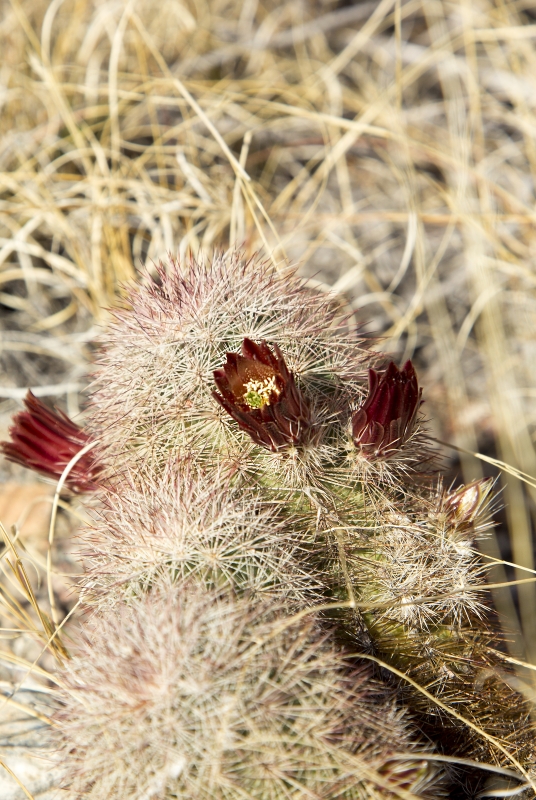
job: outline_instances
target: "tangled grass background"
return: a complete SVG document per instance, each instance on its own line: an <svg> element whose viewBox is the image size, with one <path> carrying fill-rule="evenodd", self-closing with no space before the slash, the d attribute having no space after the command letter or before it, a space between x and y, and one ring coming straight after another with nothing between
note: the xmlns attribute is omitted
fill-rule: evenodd
<svg viewBox="0 0 536 800"><path fill-rule="evenodd" d="M1 0L0 5L0 338L1 346L0 439L28 386L74 415L83 407L85 379L97 330L108 318L107 308L124 303L124 286L134 279L143 261L240 245L248 255L261 248L279 265L292 260L320 293L335 290L367 334L383 336L376 347L416 363L432 427L453 472L467 482L484 474L499 474L504 505L497 534L481 543L488 556L520 565L515 569L499 563L490 574L493 584L529 578L534 567L536 340L535 132L536 16L533 2L496 0L333 2L181 2L177 0L116 2ZM36 797L46 785L42 770L15 753L12 719L20 726L16 701L34 710L32 731L23 725L21 737L38 736L47 701L34 666L24 694L11 695L25 673L13 669L38 658L42 649L24 631L42 631L43 647L49 640L43 609L59 622L75 607L68 576L78 569L68 537L76 521L77 508L60 509L57 531L34 515L34 527L25 539L24 516L50 513L50 494L41 503L22 472L4 463L3 519L20 522L19 553L36 596L33 608L20 571L11 575L5 548L2 616L6 640L2 672L6 729L2 759ZM492 590L513 659L536 663L536 588L530 582ZM519 683L534 702L534 672L520 667ZM7 774L3 796L25 797L14 778ZM37 662L46 671L48 654Z"/></svg>

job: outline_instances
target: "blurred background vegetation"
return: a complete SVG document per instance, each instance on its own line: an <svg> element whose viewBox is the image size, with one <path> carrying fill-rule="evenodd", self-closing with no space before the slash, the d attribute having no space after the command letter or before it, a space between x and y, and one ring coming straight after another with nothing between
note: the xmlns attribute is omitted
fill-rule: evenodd
<svg viewBox="0 0 536 800"><path fill-rule="evenodd" d="M491 573L492 582L526 578L534 567L535 477L520 481L517 471L536 477L536 5L533 0L286 0L0 0L0 437L28 388L76 416L82 409L94 338L128 283L147 261L240 244L247 254L261 248L278 264L290 259L319 291L339 291L365 332L383 337L372 345L417 365L433 436L453 447L441 446L450 480L467 481L484 474L499 475L503 506L496 535L481 544L488 556L520 564L524 570L498 565ZM493 591L512 655L536 662L536 587L531 583ZM37 502L23 471L3 463L1 475L8 482L0 496L5 521L28 520L28 504ZM36 570L43 570L47 531L36 511L34 527L45 531L32 556ZM69 556L59 547L52 558L59 571L69 571ZM68 591L55 583L59 606L69 607Z"/></svg>

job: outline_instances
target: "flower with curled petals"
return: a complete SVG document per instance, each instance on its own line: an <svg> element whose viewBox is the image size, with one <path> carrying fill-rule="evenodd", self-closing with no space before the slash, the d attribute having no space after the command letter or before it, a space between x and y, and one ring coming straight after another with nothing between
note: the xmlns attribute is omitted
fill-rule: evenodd
<svg viewBox="0 0 536 800"><path fill-rule="evenodd" d="M213 392L214 398L252 439L257 444L277 453L293 445L303 444L311 427L311 416L309 404L295 383L294 376L288 369L280 349L275 344L272 351L264 339L258 344L245 337L242 344L242 354L227 353L226 365L214 371L214 378L219 392Z"/></svg>
<svg viewBox="0 0 536 800"><path fill-rule="evenodd" d="M68 463L90 442L89 436L63 413L49 408L29 390L23 403L27 409L15 415L9 433L11 441L0 443L0 449L7 459L51 478L59 479ZM96 480L99 469L95 464L91 453L87 453L78 460L69 473L65 482L69 489L78 493L89 492L96 489Z"/></svg>
<svg viewBox="0 0 536 800"><path fill-rule="evenodd" d="M414 428L417 412L421 402L422 389L419 389L417 378L412 362L408 360L400 371L394 362L390 362L385 372L381 375L374 369L369 369L369 392L365 402L352 414L352 437L355 445L366 458L382 457L388 458L398 451L410 437Z"/></svg>

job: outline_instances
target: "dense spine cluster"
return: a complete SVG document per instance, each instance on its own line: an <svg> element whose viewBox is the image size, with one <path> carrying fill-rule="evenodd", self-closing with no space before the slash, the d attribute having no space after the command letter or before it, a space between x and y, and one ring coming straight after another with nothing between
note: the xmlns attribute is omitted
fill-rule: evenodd
<svg viewBox="0 0 536 800"><path fill-rule="evenodd" d="M130 293L129 303L102 337L84 435L96 444L91 465L99 485L92 529L86 533L87 572L82 583L82 598L95 612L71 664L60 725L66 754L66 785L73 797L118 798L340 798L441 797L446 778L431 761L430 740L442 753L522 769L522 780L535 780L536 738L530 707L500 660L488 614L484 568L473 545L490 525L491 482L482 480L448 492L442 486L419 414L422 393L411 361L401 369L368 350L334 300L310 291L295 274L231 253L184 264L172 260ZM380 673L391 689L375 687L360 656L374 656L405 682ZM389 691L412 712L412 720L394 711Z"/></svg>
<svg viewBox="0 0 536 800"><path fill-rule="evenodd" d="M94 522L85 552L87 568L82 587L83 601L94 607L109 606L122 597L139 595L163 576L172 575L177 582L194 579L209 590L232 587L236 593L249 595L250 599L270 597L277 601L285 600L299 608L315 602L321 603L325 587L318 567L319 553L300 530L289 527L288 520L277 503L264 501L258 490L234 486L231 478L217 469L208 474L187 460L169 465L161 474L145 475L143 485L137 487L134 475L112 490L102 490L100 506L94 511Z"/></svg>
<svg viewBox="0 0 536 800"><path fill-rule="evenodd" d="M285 605L234 598L233 593L202 589L196 581L179 584L161 578L149 591L91 621L65 676L69 700L60 718L69 767L68 797L118 800L154 797L218 800L229 797L274 800L281 798L354 798L437 797L440 787L426 759L429 751L412 743L405 723L386 690L370 682L370 671L347 661L315 617L288 619Z"/></svg>

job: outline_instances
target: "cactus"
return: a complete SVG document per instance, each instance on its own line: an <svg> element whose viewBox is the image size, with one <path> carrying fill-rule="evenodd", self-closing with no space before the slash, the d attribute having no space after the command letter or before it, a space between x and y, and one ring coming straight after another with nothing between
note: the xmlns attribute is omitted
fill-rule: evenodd
<svg viewBox="0 0 536 800"><path fill-rule="evenodd" d="M234 486L231 477L217 467L208 474L187 459L167 466L162 473L144 476L143 486L137 486L136 476L125 477L121 485L107 491L103 487L100 504L94 511L90 546L86 548L86 573L83 579L82 596L87 605L100 608L147 590L159 576L169 574L178 582L194 578L209 590L228 585L250 597L270 597L300 608L322 600L325 584L318 566L320 555L299 529L291 528L276 502L266 503L255 489Z"/></svg>
<svg viewBox="0 0 536 800"><path fill-rule="evenodd" d="M115 312L116 319L103 336L89 412L89 430L97 437L105 430L102 456L113 476L127 463L131 470L160 469L171 459L188 456L211 470L216 464L234 472L236 481L264 486L267 494L272 486L279 502L282 488L302 490L306 485L316 492L331 474L336 478L347 435L339 436L352 404L363 394L363 374L371 359L363 342L350 333L336 302L308 290L292 271L277 273L272 266L257 259L245 262L237 252L184 266L175 261L159 266L158 276L129 294L130 309ZM284 444L273 448L258 445L214 399L215 379L225 368L227 354L240 352L246 340L258 343L273 342L284 356L284 368L300 386L300 394L309 397L306 442ZM271 423L265 422L256 425L269 431ZM286 403L285 391L278 400Z"/></svg>
<svg viewBox="0 0 536 800"><path fill-rule="evenodd" d="M348 653L375 659L400 678L396 695L443 753L516 768L530 781L536 758L536 739L530 703L515 691L515 680L496 653L497 639L486 608L485 571L474 545L490 526L491 483L483 481L445 492L419 409L422 393L411 361L400 368L368 349L334 299L313 293L293 272L232 252L182 264L172 259L131 290L128 303L101 338L84 435L94 446L91 464L98 486L93 525L86 535L87 572L82 582L82 598L95 612L85 644L68 668L71 680L60 727L76 749L68 769L72 791L112 797L333 797L426 796L433 771L425 769L422 786L415 777L412 757L396 774L409 774L409 783L394 788L382 755L370 780L356 760L361 744L339 741L340 761L331 763L330 735L302 743L312 757L306 766L298 736L280 749L284 729L295 731L290 706L309 707L302 683L293 684L293 654L308 653L312 663L329 651L334 671L325 685L326 695L353 673ZM240 787L213 783L216 774L230 780L222 761L207 768L204 754L215 747L214 731L205 723L196 729L197 767L184 766L194 757L169 740L162 710L153 714L133 683L127 698L112 704L122 656L112 648L125 628L127 658L144 673L143 647L153 652L153 633L161 629L178 661L175 683L182 685L191 669L166 619L182 623L173 608L198 616L198 627L180 628L186 642L198 630L203 653L211 636L210 604L232 618L228 673L222 665L220 691L245 652L258 646L262 631L277 618L286 636L270 639L285 666L278 672L269 650L255 649L255 675L274 674L288 719L266 733L266 746L274 746L282 758L261 791L258 774L276 756L247 747ZM386 706L379 700L371 705L374 730L389 742ZM170 687L167 662L159 650L153 684ZM357 732L328 714L313 725ZM305 646L293 621L299 609L312 646ZM237 726L249 742L258 742L243 716ZM93 687L90 705L77 704L84 685ZM112 750L95 731L113 729ZM128 708L140 708L138 723L127 726ZM103 721L86 730L83 719L98 719L103 707ZM137 762L142 740L147 743L147 760ZM104 766L113 755L121 765L119 772ZM139 738L123 752L122 736ZM136 765L131 777L125 777L125 764ZM163 584L170 597L164 613Z"/></svg>
<svg viewBox="0 0 536 800"><path fill-rule="evenodd" d="M397 512L387 509L378 515L376 527L367 545L357 544L349 537L345 537L345 559L346 571L358 601L364 608L365 624L380 657L414 680L436 698L500 743L508 742L509 753L528 768L533 767L536 754L535 729L531 704L514 690L515 678L504 669L504 662L496 652L497 638L487 614L484 579L486 571L474 548L476 536L484 534L489 525L489 498L492 486L489 480L475 482L454 492L444 492L440 486L406 500L399 499ZM417 693L410 700L412 707L424 716L425 725L435 728L434 736L447 751L504 764L504 754L484 736L452 716L445 715L433 700Z"/></svg>
<svg viewBox="0 0 536 800"><path fill-rule="evenodd" d="M62 743L70 767L66 797L117 800L165 797L169 798L278 800L282 798L349 798L442 797L440 777L425 759L428 751L411 743L403 715L396 711L388 690L371 682L369 670L347 661L315 618L285 619L285 609L270 601L253 603L245 596L237 600L231 593L201 590L199 583L177 585L161 577L149 591L90 620L64 675L63 710L58 715Z"/></svg>

